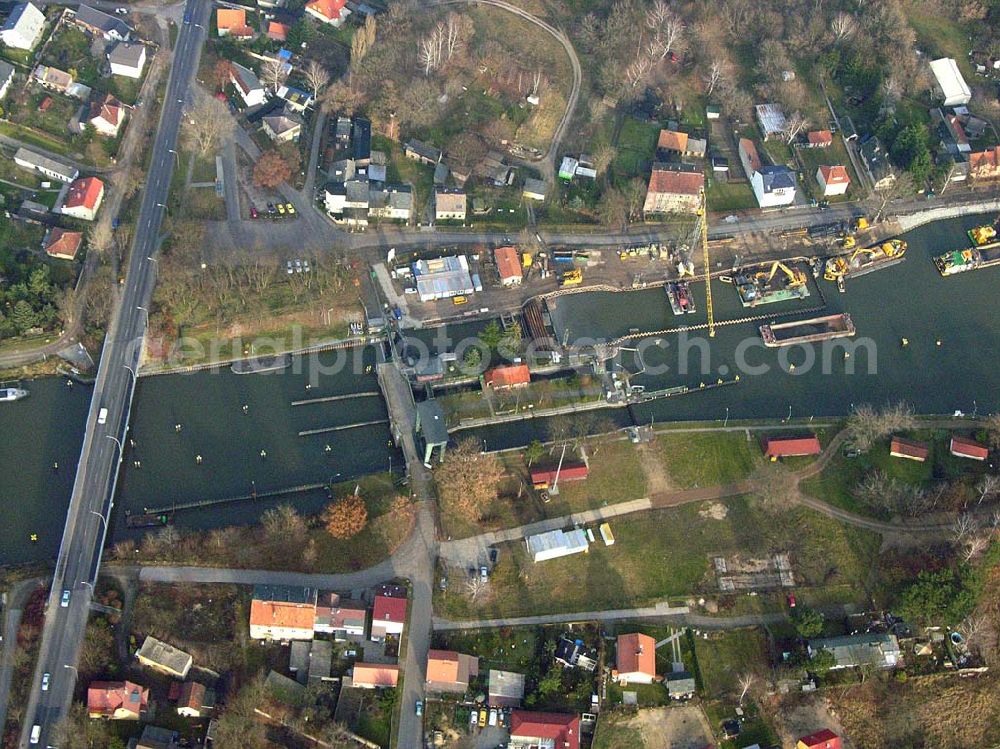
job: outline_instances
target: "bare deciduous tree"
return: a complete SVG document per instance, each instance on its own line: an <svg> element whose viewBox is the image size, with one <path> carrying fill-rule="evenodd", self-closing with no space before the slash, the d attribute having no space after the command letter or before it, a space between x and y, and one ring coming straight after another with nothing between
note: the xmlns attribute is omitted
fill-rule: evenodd
<svg viewBox="0 0 1000 749"><path fill-rule="evenodd" d="M324 90L330 79L329 72L319 63L315 60L311 60L304 70L304 76L313 93L314 100L318 101L320 95L320 91Z"/></svg>
<svg viewBox="0 0 1000 749"><path fill-rule="evenodd" d="M745 672L738 677L738 684L741 690L738 702L741 706L747 694L755 687L757 680L757 676L752 672Z"/></svg>
<svg viewBox="0 0 1000 749"><path fill-rule="evenodd" d="M279 60L275 59L269 59L261 65L261 81L273 91L277 90L287 77L287 66Z"/></svg>
<svg viewBox="0 0 1000 749"><path fill-rule="evenodd" d="M635 89L642 83L644 83L648 74L652 68L652 60L648 57L640 56L625 69L625 77L627 85L631 88Z"/></svg>
<svg viewBox="0 0 1000 749"><path fill-rule="evenodd" d="M364 25L361 29L357 30L352 38L350 63L352 68L356 69L374 45L377 31L376 21L374 16L368 16Z"/></svg>
<svg viewBox="0 0 1000 749"><path fill-rule="evenodd" d="M685 25L682 19L662 0L656 0L646 14L646 25L653 34L647 45L648 53L653 60L663 60L676 48L678 47L685 29Z"/></svg>
<svg viewBox="0 0 1000 749"><path fill-rule="evenodd" d="M724 74L724 65L718 60L713 60L710 65L703 78L706 86L706 94L711 96L722 78Z"/></svg>
<svg viewBox="0 0 1000 749"><path fill-rule="evenodd" d="M848 38L853 35L856 30L856 24L853 17L849 13L841 12L835 15L831 22L831 32L834 38L834 42L839 42Z"/></svg>
<svg viewBox="0 0 1000 749"><path fill-rule="evenodd" d="M895 200L912 195L915 190L913 179L909 172L903 172L896 175L894 179L876 188L871 192L866 201L869 214L873 216L872 223L876 223L882 219L886 212L887 207Z"/></svg>
<svg viewBox="0 0 1000 749"><path fill-rule="evenodd" d="M777 513L788 509L796 503L798 496L797 482L791 472L783 465L762 460L758 460L748 479L748 483L751 493L757 497L766 511L773 513Z"/></svg>
<svg viewBox="0 0 1000 749"><path fill-rule="evenodd" d="M189 118L185 123L183 134L188 147L195 151L201 156L205 156L214 151L220 142L230 137L236 125L224 103L199 91L195 95L195 102Z"/></svg>
<svg viewBox="0 0 1000 749"><path fill-rule="evenodd" d="M800 133L806 129L809 125L808 119L800 112L796 111L789 116L786 120L784 135L786 139L786 143L790 145Z"/></svg>
<svg viewBox="0 0 1000 749"><path fill-rule="evenodd" d="M981 505L983 501L1000 493L1000 477L995 474L989 473L982 476L976 485L976 490L979 496L977 504Z"/></svg>
<svg viewBox="0 0 1000 749"><path fill-rule="evenodd" d="M865 451L871 448L878 440L895 432L914 428L915 422L912 409L908 404L901 402L894 405L878 409L868 404L862 404L856 408L847 420L847 428L854 444L860 451Z"/></svg>

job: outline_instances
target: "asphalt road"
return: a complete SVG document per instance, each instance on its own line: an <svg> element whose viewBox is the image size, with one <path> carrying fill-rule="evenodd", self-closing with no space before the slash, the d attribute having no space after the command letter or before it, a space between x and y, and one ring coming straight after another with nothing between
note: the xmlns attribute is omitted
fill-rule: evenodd
<svg viewBox="0 0 1000 749"><path fill-rule="evenodd" d="M76 668L106 533L121 456L121 446L126 436L135 382L134 376L148 319L147 309L156 280L156 252L175 159L175 147L187 93L197 68L211 6L207 0L189 0L185 9L153 151L125 282L119 290L117 309L105 341L59 555L57 560L34 680L26 711L20 746L26 748L34 725L41 727L36 747L58 747L57 725L67 713L72 699L77 673ZM48 690L41 692L42 675L50 674Z"/></svg>

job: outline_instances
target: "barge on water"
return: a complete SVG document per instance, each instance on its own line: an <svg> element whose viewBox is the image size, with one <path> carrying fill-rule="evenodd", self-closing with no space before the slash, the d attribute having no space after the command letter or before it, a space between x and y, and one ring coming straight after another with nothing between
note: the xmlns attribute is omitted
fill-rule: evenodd
<svg viewBox="0 0 1000 749"><path fill-rule="evenodd" d="M777 347L816 342L854 336L856 331L853 321L848 313L842 313L798 321L776 324L767 324L760 326L760 333L765 345L769 347Z"/></svg>
<svg viewBox="0 0 1000 749"><path fill-rule="evenodd" d="M692 314L696 312L696 307L689 285L686 281L668 282L665 288L672 311L674 315Z"/></svg>
<svg viewBox="0 0 1000 749"><path fill-rule="evenodd" d="M235 374L256 374L260 373L281 371L285 369L291 364L292 358L290 354L280 354L282 355L263 356L250 359L238 360L231 365L231 371Z"/></svg>
<svg viewBox="0 0 1000 749"><path fill-rule="evenodd" d="M991 267L1000 265L1000 241L967 249L952 251L934 258L935 265L942 276L949 276L967 271Z"/></svg>
<svg viewBox="0 0 1000 749"><path fill-rule="evenodd" d="M856 249L850 253L831 257L827 259L824 268L824 278L829 281L837 282L841 279L858 277L874 271L893 266L904 261L908 243L898 238L889 240L877 245Z"/></svg>
<svg viewBox="0 0 1000 749"><path fill-rule="evenodd" d="M759 305L807 298L810 294L808 287L807 274L799 268L778 261L771 264L762 264L739 269L732 278L743 307L755 307Z"/></svg>
<svg viewBox="0 0 1000 749"><path fill-rule="evenodd" d="M172 513L146 513L136 514L126 511L126 526L129 528L140 528L161 527L171 525L173 521Z"/></svg>

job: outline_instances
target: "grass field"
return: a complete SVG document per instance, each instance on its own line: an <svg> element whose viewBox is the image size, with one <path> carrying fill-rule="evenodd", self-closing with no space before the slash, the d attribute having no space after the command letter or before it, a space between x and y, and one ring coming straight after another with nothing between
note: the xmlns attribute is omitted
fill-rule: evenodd
<svg viewBox="0 0 1000 749"><path fill-rule="evenodd" d="M780 549L790 552L795 576L804 593L815 602L848 601L863 598L879 543L879 536L847 526L801 507L784 514L778 522L754 508L751 500L741 497L724 502L727 516L718 521L705 512L709 502L632 514L610 521L617 543L609 548L595 543L588 553L534 564L520 542L501 546L499 559L491 577L491 593L472 604L467 597L453 595L437 602L439 614L455 618L509 616L623 608L647 605L667 598L716 591L715 581L709 575L711 554L769 554Z"/></svg>
<svg viewBox="0 0 1000 749"><path fill-rule="evenodd" d="M769 661L766 634L761 629L744 629L710 633L707 639L696 638L696 650L705 696L714 699L722 699L736 690L738 695L737 679L740 674L750 671L758 672L768 667Z"/></svg>
<svg viewBox="0 0 1000 749"><path fill-rule="evenodd" d="M845 195L830 198L830 202L841 202L855 199L860 191L860 184L854 170L843 143L839 136L835 134L833 144L829 148L815 149L798 149L796 153L801 164L805 179L804 180L813 198L820 200L824 199L816 177L818 169L821 165L840 165L846 168L851 179L851 183Z"/></svg>
<svg viewBox="0 0 1000 749"><path fill-rule="evenodd" d="M616 180L622 181L637 176L645 176L655 156L656 145L661 127L656 123L643 122L626 116L621 126L616 144L617 154L612 166L612 172Z"/></svg>
<svg viewBox="0 0 1000 749"><path fill-rule="evenodd" d="M706 200L708 210L712 212L735 211L757 208L756 200L748 182L728 182L715 179L706 180ZM741 168L738 163L734 164L730 162L730 170Z"/></svg>
<svg viewBox="0 0 1000 749"><path fill-rule="evenodd" d="M672 434L668 432L657 436L656 444L667 473L678 488L685 489L729 484L745 479L753 468L755 456L759 455L760 450L756 440L747 441L742 432L717 432Z"/></svg>
<svg viewBox="0 0 1000 749"><path fill-rule="evenodd" d="M38 130L24 126L18 125L8 121L1 121L0 126L0 133L21 141L30 146L36 146L59 154L68 155L70 150L66 143Z"/></svg>
<svg viewBox="0 0 1000 749"><path fill-rule="evenodd" d="M583 510L644 497L647 493L647 483L637 451L630 443L618 441L599 444L588 448L590 471L587 480L560 483L558 496L553 496L545 506L546 515L550 517L565 515ZM558 453L543 460L558 460Z"/></svg>

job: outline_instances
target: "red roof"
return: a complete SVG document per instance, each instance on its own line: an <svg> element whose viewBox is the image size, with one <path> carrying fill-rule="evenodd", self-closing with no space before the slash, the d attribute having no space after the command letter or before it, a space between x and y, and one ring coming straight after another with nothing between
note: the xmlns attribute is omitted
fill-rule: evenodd
<svg viewBox="0 0 1000 749"><path fill-rule="evenodd" d="M619 674L632 674L636 673L655 677L656 673L655 658L656 641L650 636L639 633L618 635L617 642L616 664Z"/></svg>
<svg viewBox="0 0 1000 749"><path fill-rule="evenodd" d="M289 26L275 21L271 21L268 27L267 36L272 39L278 41L285 41L289 30Z"/></svg>
<svg viewBox="0 0 1000 749"><path fill-rule="evenodd" d="M51 106L53 102L52 98L49 96L45 96L39 105L38 110L44 112L48 110Z"/></svg>
<svg viewBox="0 0 1000 749"><path fill-rule="evenodd" d="M497 367L488 371L484 375L484 387L503 388L529 384L530 382L530 371L527 365L521 363L520 365L504 366Z"/></svg>
<svg viewBox="0 0 1000 749"><path fill-rule="evenodd" d="M148 707L149 690L129 681L119 682L106 682L98 681L89 683L87 697L88 713L93 715L112 716L119 710L124 710L138 717Z"/></svg>
<svg viewBox="0 0 1000 749"><path fill-rule="evenodd" d="M544 484L554 481L558 470L559 480L575 480L587 478L589 470L585 463L575 463L564 462L560 470L557 465L544 468L536 468L531 471L532 484Z"/></svg>
<svg viewBox="0 0 1000 749"><path fill-rule="evenodd" d="M975 171L993 172L1000 169L1000 146L983 151L969 154L969 158L970 170Z"/></svg>
<svg viewBox="0 0 1000 749"><path fill-rule="evenodd" d="M51 256L70 260L74 259L82 243L83 235L81 232L69 231L59 227L54 227L50 235L48 243L45 248L46 252Z"/></svg>
<svg viewBox="0 0 1000 749"><path fill-rule="evenodd" d="M815 146L820 146L831 145L833 141L833 137L831 131L827 130L819 130L815 131L811 131L807 133L807 139L809 143Z"/></svg>
<svg viewBox="0 0 1000 749"><path fill-rule="evenodd" d="M316 12L329 20L338 20L341 16L341 11L346 4L346 0L312 0L306 4L305 9Z"/></svg>
<svg viewBox="0 0 1000 749"><path fill-rule="evenodd" d="M761 161L755 145L750 139L745 138L741 138L739 142L739 148L746 153L751 169L755 171L760 171L761 167Z"/></svg>
<svg viewBox="0 0 1000 749"><path fill-rule="evenodd" d="M520 710L513 710L510 717L510 732L511 738L523 738L546 739L554 741L554 749L580 749L580 720L578 715L574 714L531 712Z"/></svg>
<svg viewBox="0 0 1000 749"><path fill-rule="evenodd" d="M373 615L373 622L382 622L386 621L398 623L405 623L407 604L407 599L405 598L387 596L379 594L374 598Z"/></svg>
<svg viewBox="0 0 1000 749"><path fill-rule="evenodd" d="M657 146L658 149L681 152L682 153L686 152L689 138L689 134L670 130L661 130L659 134Z"/></svg>
<svg viewBox="0 0 1000 749"><path fill-rule="evenodd" d="M929 454L929 449L926 444L900 437L894 436L891 441L890 450L890 455L894 457L900 457L913 459L922 462L926 460Z"/></svg>
<svg viewBox="0 0 1000 749"><path fill-rule="evenodd" d="M704 174L700 172L681 172L669 170L654 169L650 177L648 191L652 193L690 195L698 196L704 186Z"/></svg>
<svg viewBox="0 0 1000 749"><path fill-rule="evenodd" d="M99 117L103 119L113 126L117 126L120 121L124 110L121 102L112 95L108 94L101 99L93 101L90 106L89 119L92 120Z"/></svg>
<svg viewBox="0 0 1000 749"><path fill-rule="evenodd" d="M90 210L94 210L100 201L104 188L103 182L94 176L76 180L70 185L64 207L69 208L85 207Z"/></svg>
<svg viewBox="0 0 1000 749"><path fill-rule="evenodd" d="M838 735L828 729L822 729L821 731L799 738L797 743L803 745L809 749L841 749L841 741Z"/></svg>
<svg viewBox="0 0 1000 749"><path fill-rule="evenodd" d="M820 453L822 449L818 438L814 436L806 437L774 437L766 439L765 448L765 456L770 457L797 456L815 455Z"/></svg>
<svg viewBox="0 0 1000 749"><path fill-rule="evenodd" d="M522 274L519 255L517 249L513 247L501 247L494 250L495 259L498 268L501 281L508 279L522 279Z"/></svg>
<svg viewBox="0 0 1000 749"><path fill-rule="evenodd" d="M849 175L845 167L841 165L830 166L824 165L819 168L823 178L825 185L838 184L849 184L850 180Z"/></svg>
<svg viewBox="0 0 1000 749"><path fill-rule="evenodd" d="M978 460L985 460L988 456L988 448L971 439L959 436L952 436L950 446L950 450L951 454L959 457L966 457Z"/></svg>
<svg viewBox="0 0 1000 749"><path fill-rule="evenodd" d="M947 119L953 131L957 143L961 145L969 145L969 140L965 132L958 117L954 115L950 115Z"/></svg>

